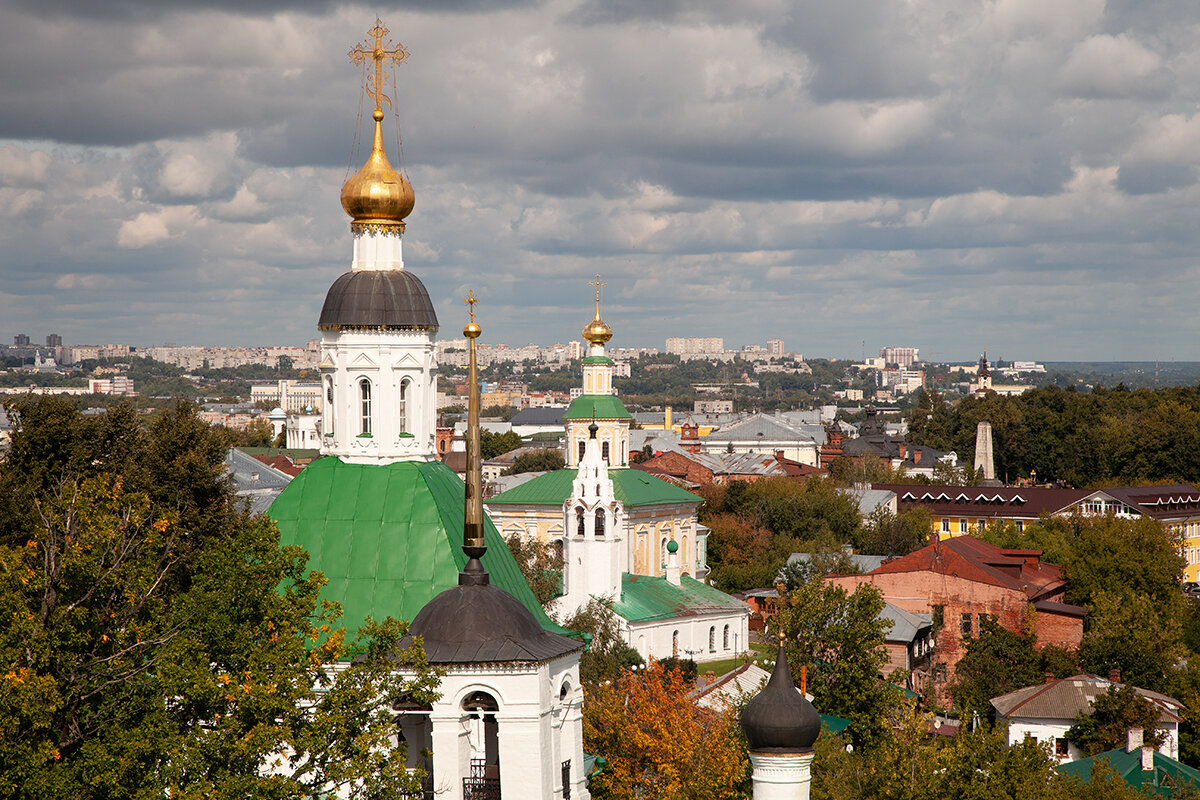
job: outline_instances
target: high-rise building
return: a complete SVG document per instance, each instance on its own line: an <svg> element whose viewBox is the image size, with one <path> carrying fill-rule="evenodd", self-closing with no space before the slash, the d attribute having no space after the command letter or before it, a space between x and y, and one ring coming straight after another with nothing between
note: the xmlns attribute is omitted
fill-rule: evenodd
<svg viewBox="0 0 1200 800"><path fill-rule="evenodd" d="M46 336L46 347L56 348L62 346L63 342L62 337L54 332Z"/></svg>
<svg viewBox="0 0 1200 800"><path fill-rule="evenodd" d="M14 336L14 346L21 347L29 346L30 342L28 335L22 333Z"/></svg>
<svg viewBox="0 0 1200 800"><path fill-rule="evenodd" d="M670 337L666 339L665 350L667 354L686 355L722 353L724 349L724 339L719 337Z"/></svg>
<svg viewBox="0 0 1200 800"><path fill-rule="evenodd" d="M767 340L768 354L772 357L784 356L784 340L776 338Z"/></svg>
<svg viewBox="0 0 1200 800"><path fill-rule="evenodd" d="M908 369L915 362L919 360L919 349L910 347L897 347L893 346L881 348L880 354L886 363L894 365L902 369Z"/></svg>

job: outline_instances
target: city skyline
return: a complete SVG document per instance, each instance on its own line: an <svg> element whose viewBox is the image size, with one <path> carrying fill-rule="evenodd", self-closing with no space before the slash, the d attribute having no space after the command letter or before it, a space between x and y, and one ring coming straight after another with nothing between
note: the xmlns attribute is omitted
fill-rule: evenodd
<svg viewBox="0 0 1200 800"><path fill-rule="evenodd" d="M849 359L907 342L935 361L971 361L981 352L1044 361L1194 359L1200 285L1199 166L1200 7L1080 0L1048 5L1012 0L971 7L931 0L895 7L864 3L614 3L597 0L485 3L462 0L381 11L393 38L413 54L397 71L396 108L405 147L398 153L390 114L387 147L412 180L417 199L405 237L405 262L428 286L446 335L455 332L467 288L475 289L491 342L568 342L592 314L589 280L599 271L607 285L601 308L617 346L660 346L669 337L719 337L736 344L781 337L792 351ZM19 0L0 9L0 66L10 78L0 96L0 319L37 342L52 331L75 343L300 344L312 338L324 291L349 265L351 239L337 192L364 154L352 155L361 74L344 55L374 21L374 9L321 2L171 3Z"/></svg>

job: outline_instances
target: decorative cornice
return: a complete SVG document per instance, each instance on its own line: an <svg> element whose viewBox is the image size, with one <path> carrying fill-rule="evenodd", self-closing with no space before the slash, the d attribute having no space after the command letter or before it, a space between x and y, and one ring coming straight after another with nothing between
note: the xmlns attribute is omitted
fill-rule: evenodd
<svg viewBox="0 0 1200 800"><path fill-rule="evenodd" d="M363 221L352 221L351 226L351 231L356 236L369 233L379 235L400 237L405 231L405 223L401 221L391 221L365 220Z"/></svg>

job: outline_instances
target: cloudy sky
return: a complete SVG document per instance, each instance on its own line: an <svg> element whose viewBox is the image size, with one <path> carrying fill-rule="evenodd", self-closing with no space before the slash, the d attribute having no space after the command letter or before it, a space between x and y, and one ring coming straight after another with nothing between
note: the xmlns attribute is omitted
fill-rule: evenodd
<svg viewBox="0 0 1200 800"><path fill-rule="evenodd" d="M662 347L666 335L723 336L730 347L781 336L789 349L815 356L855 357L888 344L916 346L934 360L972 359L982 350L1007 359L1200 359L1200 4L1170 0L425 0L373 8L310 0L2 0L0 24L0 336L62 334L67 343L299 344L312 337L324 291L348 266L352 240L337 195L351 165L362 74L345 55L380 15L412 56L397 71L397 108L405 167L418 198L405 235L406 262L429 288L447 337L462 325L464 292L476 290L486 339L513 344L567 342L590 317L588 280L599 271L607 282L604 315L616 330L613 345Z"/></svg>

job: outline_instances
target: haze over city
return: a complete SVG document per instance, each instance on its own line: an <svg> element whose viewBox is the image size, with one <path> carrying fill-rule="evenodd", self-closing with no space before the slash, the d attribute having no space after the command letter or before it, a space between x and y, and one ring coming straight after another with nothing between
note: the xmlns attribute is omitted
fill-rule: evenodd
<svg viewBox="0 0 1200 800"><path fill-rule="evenodd" d="M392 9L328 3L14 0L0 10L0 277L0 316L7 334L59 332L67 342L302 344L313 337L323 292L349 264L351 234L337 195L351 163L361 72L343 55L380 13L412 55L396 72L404 164L417 194L405 237L405 261L426 283L447 337L457 332L468 287L486 300L479 310L489 340L516 344L574 340L590 312L592 274L606 279L604 310L617 346L661 346L667 336L720 336L733 346L778 336L804 354L855 357L889 344L912 344L938 360L972 360L982 351L1030 359L1196 359L1198 281L1199 7L1187 3L1005 0L976 5L930 0L900 6L855 2L416 2Z"/></svg>

